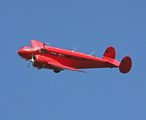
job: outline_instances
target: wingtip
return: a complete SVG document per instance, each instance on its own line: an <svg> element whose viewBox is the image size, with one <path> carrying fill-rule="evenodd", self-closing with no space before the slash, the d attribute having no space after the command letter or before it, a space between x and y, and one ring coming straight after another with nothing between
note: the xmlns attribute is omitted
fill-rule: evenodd
<svg viewBox="0 0 146 120"><path fill-rule="evenodd" d="M80 72L87 73L87 72L81 70L77 70Z"/></svg>

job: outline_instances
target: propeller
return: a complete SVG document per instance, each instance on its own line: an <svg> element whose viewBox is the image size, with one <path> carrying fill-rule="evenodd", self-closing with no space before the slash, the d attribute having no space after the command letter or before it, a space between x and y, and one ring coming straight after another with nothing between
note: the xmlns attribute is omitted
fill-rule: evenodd
<svg viewBox="0 0 146 120"><path fill-rule="evenodd" d="M29 64L27 68L31 67L30 66L30 62L32 62L33 65L35 61L34 59L32 51L31 53L31 59L29 60Z"/></svg>

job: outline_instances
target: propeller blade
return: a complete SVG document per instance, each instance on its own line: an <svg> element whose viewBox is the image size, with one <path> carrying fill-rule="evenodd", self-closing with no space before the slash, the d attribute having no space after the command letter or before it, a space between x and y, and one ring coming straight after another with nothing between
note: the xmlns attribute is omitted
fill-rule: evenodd
<svg viewBox="0 0 146 120"><path fill-rule="evenodd" d="M33 53L31 51L31 57L33 60Z"/></svg>
<svg viewBox="0 0 146 120"><path fill-rule="evenodd" d="M31 52L31 59L29 60L29 64L27 68L31 67L30 66L30 62L32 62L33 66L35 61L33 55L33 52Z"/></svg>
<svg viewBox="0 0 146 120"><path fill-rule="evenodd" d="M27 68L31 67L30 66L30 61L29 64Z"/></svg>

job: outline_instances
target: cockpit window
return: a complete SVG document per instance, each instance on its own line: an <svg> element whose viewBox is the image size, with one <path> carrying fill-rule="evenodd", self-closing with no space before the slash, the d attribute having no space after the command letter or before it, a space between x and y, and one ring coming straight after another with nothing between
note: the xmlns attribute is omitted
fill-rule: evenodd
<svg viewBox="0 0 146 120"><path fill-rule="evenodd" d="M43 53L47 54L48 51L45 49L46 50L42 49L41 50L40 52Z"/></svg>

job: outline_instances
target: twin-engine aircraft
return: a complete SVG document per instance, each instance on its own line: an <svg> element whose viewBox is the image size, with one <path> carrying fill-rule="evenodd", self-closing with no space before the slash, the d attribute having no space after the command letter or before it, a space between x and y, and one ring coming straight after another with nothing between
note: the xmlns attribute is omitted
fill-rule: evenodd
<svg viewBox="0 0 146 120"><path fill-rule="evenodd" d="M115 49L112 47L111 46L107 48L103 56L103 58L104 59L93 56L73 51L57 48L49 46L46 46L45 43L43 44L40 42L35 40L31 40L31 47L27 47L25 46L18 50L18 54L19 54L21 58L25 59L26 61L30 61L28 67L30 66L30 62L32 62L32 65L37 68L40 69L44 68L45 69L50 69L57 73L66 69L75 71L84 72L84 71L78 69L97 68L117 68L119 67L120 72L123 73L128 73L130 70L132 66L132 61L130 57L129 56L125 56L120 63L119 61L118 61L114 59L115 57Z"/></svg>

